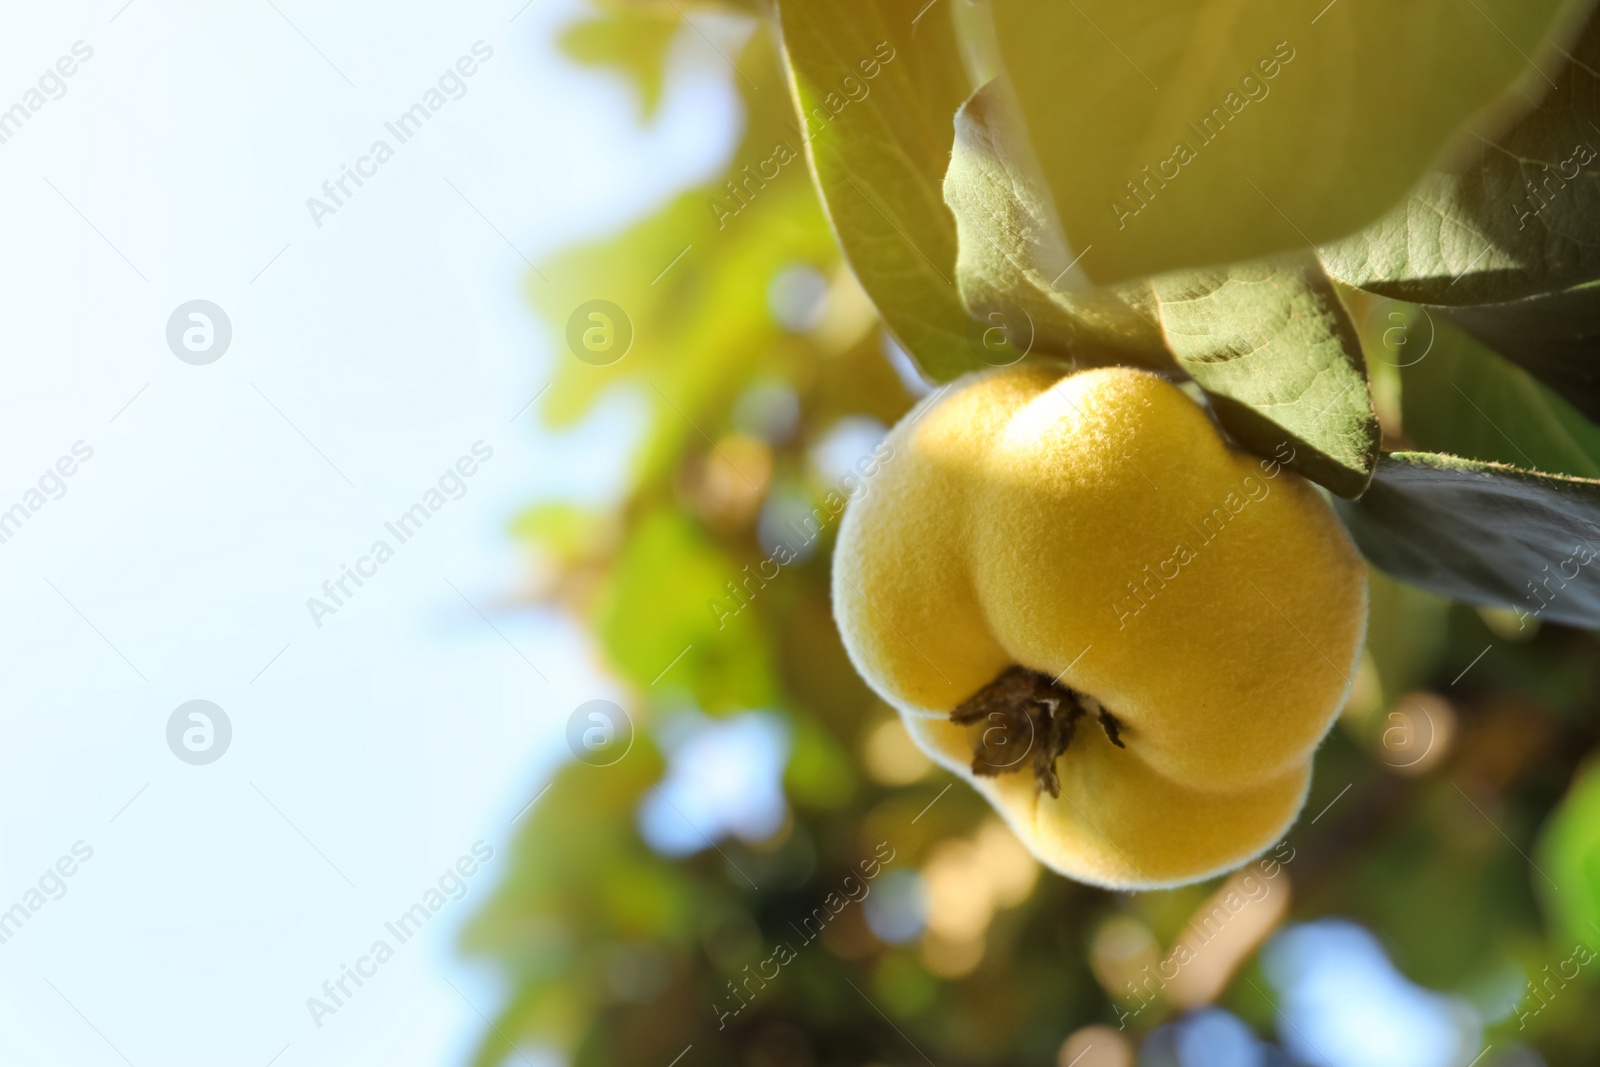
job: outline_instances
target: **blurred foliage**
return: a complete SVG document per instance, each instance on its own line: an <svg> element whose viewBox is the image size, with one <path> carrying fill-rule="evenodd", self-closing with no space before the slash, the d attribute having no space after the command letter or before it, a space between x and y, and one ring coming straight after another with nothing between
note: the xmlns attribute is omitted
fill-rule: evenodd
<svg viewBox="0 0 1600 1067"><path fill-rule="evenodd" d="M604 509L544 502L515 523L536 561L537 594L582 621L621 688L637 735L627 755L609 767L570 762L519 824L510 873L464 934L465 952L493 962L509 990L473 1061L479 1067L519 1061L519 1050L548 1046L574 1065L809 1067L932 1062L944 1066L1067 1063L1071 1035L1092 1023L1112 1027L1095 1040L1136 1046L1162 1024L1203 1003L1223 1004L1269 1038L1284 1025L1256 952L1267 930L1240 946L1210 986L1180 997L1176 985L1143 1005L1128 983L1193 929L1224 882L1128 896L1080 886L1037 869L973 792L930 766L846 661L828 601L829 524L801 558L770 573L776 530L817 508L833 488L825 455L842 427L892 424L925 389L846 265L809 177L771 22L750 18L736 48L716 29L747 118L724 172L615 234L544 263L527 292L558 345L557 375L538 412L551 427L572 427L620 396L635 423L627 493ZM1600 659L1591 633L1452 602L1374 571L1367 658L1342 721L1319 753L1308 813L1290 833L1279 882L1290 906L1271 926L1340 914L1368 926L1411 980L1465 998L1485 1021L1488 1045L1530 1042L1551 1064L1592 1063L1600 1044L1593 965L1573 980L1578 989L1519 1025L1525 983L1570 955L1575 940L1600 945L1600 772L1585 760L1596 741ZM1441 321L1435 362L1397 370L1385 320L1358 294L1341 293L1355 312L1386 447L1416 447L1590 476L1594 428L1526 374ZM684 857L659 853L641 835L639 813L668 775L674 730L698 712L721 718L752 709L776 714L788 731L784 824L766 841L726 836ZM575 60L626 72L647 115L661 95L665 58L697 4L609 4L562 38ZM845 905L813 944L799 928L874 857L883 865L870 890L882 902L894 876L918 872L928 906L924 925L901 939L873 932L864 902ZM574 308L599 298L615 303L631 321L631 346L606 366L571 357L563 345ZM794 953L771 980L749 981L781 943ZM795 158L754 173L785 144Z"/></svg>
<svg viewBox="0 0 1600 1067"><path fill-rule="evenodd" d="M570 25L559 40L562 50L573 59L590 66L614 67L637 88L643 119L651 118L660 100L664 84L669 49L681 25L668 7L653 16L640 5L628 5Z"/></svg>

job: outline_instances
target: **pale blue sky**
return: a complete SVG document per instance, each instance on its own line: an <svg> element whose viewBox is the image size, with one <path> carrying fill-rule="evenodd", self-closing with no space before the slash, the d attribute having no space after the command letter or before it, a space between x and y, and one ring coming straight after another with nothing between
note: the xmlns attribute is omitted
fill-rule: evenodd
<svg viewBox="0 0 1600 1067"><path fill-rule="evenodd" d="M647 130L620 80L571 68L552 52L552 31L581 10L572 2L369 2L111 0L9 7L0 18L0 111L19 101L80 40L92 53L0 147L0 191L10 208L0 260L0 332L9 387L0 391L0 512L18 502L80 440L94 452L0 547L0 732L0 910L17 903L78 840L94 853L0 950L0 1060L35 1065L327 1065L459 1063L484 1026L451 985L491 1015L502 990L451 958L452 937L504 872L512 820L545 781L571 708L608 691L581 634L545 614L514 606L526 561L505 531L509 516L536 496L614 493L630 436L623 400L558 441L513 415L548 381L556 352L520 296L528 260L622 224L720 163L738 122L727 70L697 37L681 39L672 92ZM318 1029L305 1003L480 840L496 851L451 902ZM494 451L450 503L317 627L305 605L480 440ZM305 204L480 41L493 51L450 102L333 213L315 220ZM232 321L231 347L211 365L181 363L166 346L167 318L190 299L214 301ZM205 767L182 763L166 746L168 716L193 698L220 705L234 731L226 755Z"/></svg>

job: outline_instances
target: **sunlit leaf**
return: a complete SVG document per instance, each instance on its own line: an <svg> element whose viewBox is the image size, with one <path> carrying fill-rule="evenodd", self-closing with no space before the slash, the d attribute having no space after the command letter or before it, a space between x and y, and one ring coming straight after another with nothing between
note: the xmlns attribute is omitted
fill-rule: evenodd
<svg viewBox="0 0 1600 1067"><path fill-rule="evenodd" d="M1551 883L1536 882L1547 910L1556 921L1562 935L1584 945L1593 946L1600 942L1600 764L1591 762L1573 781L1566 795L1545 828L1536 851L1537 861Z"/></svg>
<svg viewBox="0 0 1600 1067"><path fill-rule="evenodd" d="M1542 77L1529 60L1555 71L1544 42L1554 26L1566 27L1577 4L1559 0L1422 0L1401 4L1375 0L1341 0L1333 4L1249 0L1223 5L1181 0L1073 0L991 0L1000 51L1073 255L1083 254L1082 270L1102 285L1178 268L1236 261L1344 236L1375 220L1401 198L1442 153L1459 145L1463 127L1514 85Z"/></svg>
<svg viewBox="0 0 1600 1067"><path fill-rule="evenodd" d="M1331 283L1310 255L1298 255L1222 268L1181 272L1160 277L1153 282L1166 339L1179 364L1205 389L1221 421L1244 445L1264 455L1293 456L1290 466L1339 495L1353 499L1366 489L1379 451L1379 430L1367 385L1364 360L1357 336Z"/></svg>
<svg viewBox="0 0 1600 1067"><path fill-rule="evenodd" d="M668 51L681 26L679 20L658 12L647 13L643 11L601 16L572 24L562 34L559 42L563 52L585 65L617 69L631 80L639 93L642 116L649 119L661 99Z"/></svg>
<svg viewBox="0 0 1600 1067"><path fill-rule="evenodd" d="M1553 81L1534 81L1526 88L1541 99L1536 108L1500 134L1483 140L1459 166L1430 171L1406 199L1367 229L1320 249L1331 274L1349 284L1417 303L1453 306L1507 302L1571 287L1600 277L1600 108L1600 19L1592 20L1572 46L1570 57L1542 64Z"/></svg>
<svg viewBox="0 0 1600 1067"><path fill-rule="evenodd" d="M982 327L1002 340L983 346L982 357L990 363L1008 363L1028 352L1070 359L1082 365L1129 361L1159 369L1170 369L1171 360L1150 310L1148 289L1132 285L1120 293L1086 286L1062 242L1048 196L1034 168L1001 82L991 81L969 98L956 116L955 142L943 194L955 217L960 245L956 271L963 302Z"/></svg>
<svg viewBox="0 0 1600 1067"><path fill-rule="evenodd" d="M806 151L843 250L894 335L927 374L942 381L975 366L967 316L955 285L956 226L941 196L941 183L953 141L953 116L970 89L949 12L917 0L887 0L869 5L855 0L785 0L778 6L799 119L787 145Z"/></svg>

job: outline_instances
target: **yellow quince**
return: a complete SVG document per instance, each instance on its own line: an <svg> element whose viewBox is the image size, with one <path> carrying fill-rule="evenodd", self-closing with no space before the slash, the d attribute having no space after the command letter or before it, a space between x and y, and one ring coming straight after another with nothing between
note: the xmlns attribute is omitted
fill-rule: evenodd
<svg viewBox="0 0 1600 1067"><path fill-rule="evenodd" d="M1153 889L1205 879L1243 863L1279 839L1305 803L1313 752L1346 699L1365 634L1366 588L1363 560L1317 490L1284 467L1291 443L1267 460L1229 447L1199 404L1159 376L1125 367L1078 372L1028 365L968 376L925 400L890 433L879 470L844 515L834 558L833 605L845 646L859 673L900 712L913 738L932 758L982 791L1041 862L1076 880L1117 889Z"/></svg>

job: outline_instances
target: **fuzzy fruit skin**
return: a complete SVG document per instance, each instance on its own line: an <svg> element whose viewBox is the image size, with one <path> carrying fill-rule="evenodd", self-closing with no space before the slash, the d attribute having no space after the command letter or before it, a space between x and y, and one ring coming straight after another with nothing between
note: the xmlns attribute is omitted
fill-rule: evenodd
<svg viewBox="0 0 1600 1067"><path fill-rule="evenodd" d="M856 669L902 716L913 737L930 756L985 794L1042 862L1077 880L1117 889L1158 888L1200 880L1240 865L1276 841L1304 805L1313 752L1345 702L1365 635L1365 564L1333 513L1313 487L1276 462L1230 449L1196 403L1156 375L1123 367L1063 375L1059 369L1030 364L966 377L918 406L887 437L893 454L844 515L834 557L833 602L840 633ZM1093 721L1084 721L1060 763L1061 797L1038 793L1029 772L979 778L969 770L977 728L949 723L949 711L1016 662L1098 699L1120 719L1126 749L1115 749Z"/></svg>

